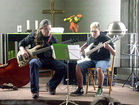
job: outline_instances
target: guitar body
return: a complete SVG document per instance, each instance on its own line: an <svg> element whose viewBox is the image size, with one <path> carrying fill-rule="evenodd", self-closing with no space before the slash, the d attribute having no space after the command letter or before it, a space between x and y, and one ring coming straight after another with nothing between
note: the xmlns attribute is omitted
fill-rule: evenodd
<svg viewBox="0 0 139 105"><path fill-rule="evenodd" d="M103 45L106 43L110 44L108 43L113 42L114 42L120 39L118 38L120 37L116 36L114 37L113 38L109 40L104 43L97 45L95 48L91 49L94 43L90 44L85 50L85 56L89 57L90 55L91 54L96 51L105 46Z"/></svg>
<svg viewBox="0 0 139 105"><path fill-rule="evenodd" d="M38 45L37 46L33 47L35 48L29 49L26 51L28 52L30 57L27 59L23 57L20 51L17 53L17 61L19 65L19 67L22 67L28 64L31 59L36 58L38 57L32 53L34 52L39 48L42 46Z"/></svg>
<svg viewBox="0 0 139 105"><path fill-rule="evenodd" d="M94 44L95 43L91 43L88 47L84 49L85 57L89 58L88 52L90 51Z"/></svg>
<svg viewBox="0 0 139 105"><path fill-rule="evenodd" d="M12 59L7 62L7 65L2 66L1 64L0 69L0 85L3 85L5 83L10 83L14 85L12 86L21 87L27 84L28 82L29 84L30 78L30 74L29 65L27 65L23 67L19 67L18 64L17 59L15 58Z"/></svg>

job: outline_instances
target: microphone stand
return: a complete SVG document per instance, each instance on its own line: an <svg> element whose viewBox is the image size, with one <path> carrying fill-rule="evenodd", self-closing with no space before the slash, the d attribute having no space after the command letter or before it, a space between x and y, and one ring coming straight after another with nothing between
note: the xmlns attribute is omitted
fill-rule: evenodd
<svg viewBox="0 0 139 105"><path fill-rule="evenodd" d="M138 56L139 53L137 47L139 45L135 44L138 42L135 42L132 47L130 55L129 53L128 55L132 57L132 69L131 73L128 77L126 81L124 82L122 87L124 87L124 86L131 77L131 85L134 89L135 83L135 77L137 80L137 77L135 73L134 68L136 68L134 64L134 58L137 58L134 56ZM134 53L135 53L135 54L134 55Z"/></svg>

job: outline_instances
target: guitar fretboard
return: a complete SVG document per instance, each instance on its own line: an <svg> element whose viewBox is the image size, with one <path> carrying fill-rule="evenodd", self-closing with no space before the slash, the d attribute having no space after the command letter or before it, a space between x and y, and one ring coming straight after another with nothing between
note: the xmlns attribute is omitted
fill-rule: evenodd
<svg viewBox="0 0 139 105"><path fill-rule="evenodd" d="M104 46L104 43L102 44L101 44L95 48L92 49L85 54L89 55L92 54L92 53L101 48ZM109 40L105 42L106 43L110 43L112 41L110 40Z"/></svg>
<svg viewBox="0 0 139 105"><path fill-rule="evenodd" d="M34 55L36 55L46 51L52 48L50 47L47 47L40 49L31 53Z"/></svg>

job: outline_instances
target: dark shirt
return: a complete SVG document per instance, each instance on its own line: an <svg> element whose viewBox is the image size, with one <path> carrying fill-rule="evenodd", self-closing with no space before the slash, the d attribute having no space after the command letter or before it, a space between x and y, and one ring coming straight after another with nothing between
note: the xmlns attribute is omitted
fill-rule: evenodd
<svg viewBox="0 0 139 105"><path fill-rule="evenodd" d="M109 60L110 58L110 51L109 50L104 48L103 46L102 48L101 48L94 52L88 57L92 59L90 60ZM111 39L110 38L110 37L107 36L106 33L102 33L102 31L99 36L95 39L96 38L90 37L87 41L87 45L91 45L89 44L94 43L92 48L90 49L92 49L98 46L98 45L103 43ZM108 43L114 48L114 46L112 42Z"/></svg>
<svg viewBox="0 0 139 105"><path fill-rule="evenodd" d="M29 35L19 42L19 48L21 46L25 47L29 45L32 46L29 48L32 48L36 46L34 39L35 39L35 33L33 33L29 34ZM49 50L48 50L44 52L37 55L38 59L39 57L41 61L46 62L44 61L53 59L52 54L52 49L51 49ZM49 41L50 36L46 37L43 37L42 40L43 43L41 48L40 49L42 48L51 46L53 43L57 43L57 39L53 36L52 36L50 41L47 45L48 39Z"/></svg>

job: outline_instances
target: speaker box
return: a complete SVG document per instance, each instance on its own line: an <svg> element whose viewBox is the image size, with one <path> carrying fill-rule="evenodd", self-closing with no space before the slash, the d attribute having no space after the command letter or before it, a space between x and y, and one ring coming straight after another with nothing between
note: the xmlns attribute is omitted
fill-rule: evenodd
<svg viewBox="0 0 139 105"><path fill-rule="evenodd" d="M69 85L73 85L76 84L76 77L75 70L77 62L75 61L69 61L68 67L69 69ZM67 83L67 79L66 81L67 77L67 70L66 72L63 79L63 84L66 85Z"/></svg>
<svg viewBox="0 0 139 105"><path fill-rule="evenodd" d="M76 67L77 61L70 61L68 65L69 69L69 85L77 85L76 76ZM67 72L66 72L63 79L63 84L66 85L67 85L67 80L66 82L67 76ZM86 85L86 74L83 74L83 84Z"/></svg>

